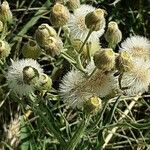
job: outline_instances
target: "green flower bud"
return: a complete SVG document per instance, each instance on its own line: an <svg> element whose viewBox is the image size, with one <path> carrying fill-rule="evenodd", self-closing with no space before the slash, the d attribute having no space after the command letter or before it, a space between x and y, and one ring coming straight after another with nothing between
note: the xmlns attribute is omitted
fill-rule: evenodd
<svg viewBox="0 0 150 150"><path fill-rule="evenodd" d="M50 36L54 37L58 35L57 34L53 27L52 27L47 24L41 24L38 28L35 33L35 37L37 42L39 46L44 47L44 46L46 42L45 42Z"/></svg>
<svg viewBox="0 0 150 150"><path fill-rule="evenodd" d="M72 10L76 9L80 7L80 0L68 0L66 3L67 7Z"/></svg>
<svg viewBox="0 0 150 150"><path fill-rule="evenodd" d="M57 38L51 37L49 37L46 42L43 49L45 50L46 54L47 54L53 57L60 54L60 53L63 48L63 44L60 38L56 37Z"/></svg>
<svg viewBox="0 0 150 150"><path fill-rule="evenodd" d="M50 17L50 19L51 22L54 26L59 27L66 25L69 19L70 15L69 11L64 5L57 3L53 6Z"/></svg>
<svg viewBox="0 0 150 150"><path fill-rule="evenodd" d="M12 13L9 6L8 2L6 0L4 1L3 2L0 7L0 19L3 23L4 22L12 23Z"/></svg>
<svg viewBox="0 0 150 150"><path fill-rule="evenodd" d="M110 46L116 45L117 44L121 41L122 37L122 34L118 27L117 23L113 21L111 21L110 23L109 21L107 32L106 30L105 37L106 41L108 42Z"/></svg>
<svg viewBox="0 0 150 150"><path fill-rule="evenodd" d="M132 70L133 66L133 62L132 58L128 52L127 51L123 51L121 52L120 52L118 57L116 59L116 68L121 72L126 72Z"/></svg>
<svg viewBox="0 0 150 150"><path fill-rule="evenodd" d="M93 31L97 31L101 29L102 29L105 24L104 12L105 11L101 9L98 9L94 10L94 11L87 14L85 18L85 23L87 27L88 28L92 30Z"/></svg>
<svg viewBox="0 0 150 150"><path fill-rule="evenodd" d="M41 52L41 49L40 48L35 41L33 41L29 40L28 43L24 44L24 46L22 48L22 53L25 58L31 58L36 59L40 56Z"/></svg>
<svg viewBox="0 0 150 150"><path fill-rule="evenodd" d="M100 50L102 51L97 51L94 55L94 59L93 57L95 65L98 69L100 69L104 71L111 71L115 66L115 54L112 49L108 48L104 49Z"/></svg>
<svg viewBox="0 0 150 150"><path fill-rule="evenodd" d="M44 74L43 73L40 77L39 82L39 89L43 90L47 90L47 91L51 89L52 85L52 80L48 75Z"/></svg>
<svg viewBox="0 0 150 150"><path fill-rule="evenodd" d="M102 104L102 102L100 98L96 96L92 96L94 97L91 97L87 100L84 102L84 108L85 112L89 114L94 113L95 113L101 108Z"/></svg>
<svg viewBox="0 0 150 150"><path fill-rule="evenodd" d="M34 68L30 66L26 66L25 68L24 66L23 73L23 79L24 83L31 85L36 85L39 78L39 74L37 70Z"/></svg>
<svg viewBox="0 0 150 150"><path fill-rule="evenodd" d="M3 23L4 22L0 21L0 32L4 31L3 30Z"/></svg>
<svg viewBox="0 0 150 150"><path fill-rule="evenodd" d="M10 55L10 49L11 51L10 45L5 41L0 40L0 58L4 58L8 57L9 53Z"/></svg>

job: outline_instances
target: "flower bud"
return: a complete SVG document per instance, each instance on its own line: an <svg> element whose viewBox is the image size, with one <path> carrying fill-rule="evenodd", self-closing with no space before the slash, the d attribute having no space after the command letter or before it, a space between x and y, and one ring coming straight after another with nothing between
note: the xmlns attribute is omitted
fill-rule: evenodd
<svg viewBox="0 0 150 150"><path fill-rule="evenodd" d="M97 31L101 29L102 29L105 24L104 12L105 11L101 9L98 9L94 10L94 11L87 14L85 18L85 23L87 27L88 28L92 30L93 31Z"/></svg>
<svg viewBox="0 0 150 150"><path fill-rule="evenodd" d="M127 51L123 51L121 52L120 52L118 57L116 59L116 68L121 72L125 72L130 71L133 67L133 63L132 58L128 52Z"/></svg>
<svg viewBox="0 0 150 150"><path fill-rule="evenodd" d="M0 21L0 32L4 31L3 30L3 23L4 22Z"/></svg>
<svg viewBox="0 0 150 150"><path fill-rule="evenodd" d="M50 19L51 22L54 26L59 27L66 25L69 19L70 15L69 11L64 5L57 3L53 6L50 17Z"/></svg>
<svg viewBox="0 0 150 150"><path fill-rule="evenodd" d="M3 23L4 22L12 23L12 13L9 6L8 2L6 0L4 1L3 2L0 7L0 19Z"/></svg>
<svg viewBox="0 0 150 150"><path fill-rule="evenodd" d="M92 96L94 97L90 97L86 102L85 100L84 107L85 111L89 114L91 113L95 113L101 108L102 104L102 102L100 98L96 96Z"/></svg>
<svg viewBox="0 0 150 150"><path fill-rule="evenodd" d="M115 64L115 54L112 49L108 48L104 49L101 49L103 50L97 51L94 55L94 59L93 57L95 65L98 69L100 69L104 71L110 71L114 68Z"/></svg>
<svg viewBox="0 0 150 150"><path fill-rule="evenodd" d="M39 89L44 90L50 90L52 86L52 80L48 75L44 74L43 73L40 77L39 82Z"/></svg>
<svg viewBox="0 0 150 150"><path fill-rule="evenodd" d="M43 47L45 44L45 42L47 39L48 38L51 36L53 37L57 36L57 34L55 30L52 28L54 27L52 27L47 24L41 24L38 28L35 33L35 37L37 42L39 46Z"/></svg>
<svg viewBox="0 0 150 150"><path fill-rule="evenodd" d="M30 66L27 66L23 68L23 80L25 84L32 85L30 84L35 85L36 84L39 78L39 74L37 70L34 68Z"/></svg>
<svg viewBox="0 0 150 150"><path fill-rule="evenodd" d="M76 9L80 7L80 0L68 0L66 3L67 7L72 10Z"/></svg>
<svg viewBox="0 0 150 150"><path fill-rule="evenodd" d="M4 58L8 57L9 53L10 55L10 49L11 51L10 45L5 41L0 40L0 58Z"/></svg>
<svg viewBox="0 0 150 150"><path fill-rule="evenodd" d="M25 58L31 58L36 59L40 56L41 52L41 49L40 48L35 41L29 40L28 43L24 44L24 46L22 48L22 53Z"/></svg>
<svg viewBox="0 0 150 150"><path fill-rule="evenodd" d="M107 32L106 30L105 37L106 41L110 44L108 45L112 45L112 46L117 44L121 41L122 37L122 34L118 27L117 23L113 21L111 21L110 23L109 21Z"/></svg>
<svg viewBox="0 0 150 150"><path fill-rule="evenodd" d="M53 57L60 54L60 53L63 48L63 44L60 38L56 37L57 38L51 37L49 37L46 42L44 46L44 49L46 53L47 54Z"/></svg>

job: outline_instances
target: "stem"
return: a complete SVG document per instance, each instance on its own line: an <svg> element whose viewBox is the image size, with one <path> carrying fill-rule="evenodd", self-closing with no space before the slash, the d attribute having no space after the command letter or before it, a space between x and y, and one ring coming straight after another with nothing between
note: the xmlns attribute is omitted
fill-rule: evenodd
<svg viewBox="0 0 150 150"><path fill-rule="evenodd" d="M89 78L97 71L97 67L95 67L91 74L90 73Z"/></svg>
<svg viewBox="0 0 150 150"><path fill-rule="evenodd" d="M118 121L120 122L121 121L125 118L134 106L137 101L140 97L140 94L135 97L134 97L133 102L132 100L128 107L127 109L126 107L126 109L122 115L119 119ZM114 127L110 132L105 139L105 143L103 144L102 149L104 149L107 145L113 136L113 135L117 130L119 127Z"/></svg>
<svg viewBox="0 0 150 150"><path fill-rule="evenodd" d="M92 32L92 30L90 29L85 40L84 41L79 51L79 54L82 52L83 48L86 43Z"/></svg>
<svg viewBox="0 0 150 150"><path fill-rule="evenodd" d="M60 27L57 34L59 38L62 28Z"/></svg>
<svg viewBox="0 0 150 150"><path fill-rule="evenodd" d="M34 111L41 117L46 124L48 128L47 128L50 132L54 134L54 135L63 147L64 146L65 146L66 141L65 143L65 141L59 132L58 130L57 132L57 130L53 125L43 114L40 110L36 109Z"/></svg>
<svg viewBox="0 0 150 150"><path fill-rule="evenodd" d="M81 56L80 53L77 57L77 61L78 69L82 71L82 72L86 74L86 72L82 64L80 57Z"/></svg>
<svg viewBox="0 0 150 150"><path fill-rule="evenodd" d="M87 126L90 118L90 116L87 116L89 117L85 120L83 120L79 127L76 131L71 139L68 143L65 149L66 150L74 150L74 149L82 137Z"/></svg>
<svg viewBox="0 0 150 150"><path fill-rule="evenodd" d="M121 81L123 76L123 74L122 72L119 76L118 80L119 84L119 88L122 89Z"/></svg>
<svg viewBox="0 0 150 150"><path fill-rule="evenodd" d="M87 57L89 62L91 62L92 58L91 57L91 43L87 43L86 48L87 46Z"/></svg>

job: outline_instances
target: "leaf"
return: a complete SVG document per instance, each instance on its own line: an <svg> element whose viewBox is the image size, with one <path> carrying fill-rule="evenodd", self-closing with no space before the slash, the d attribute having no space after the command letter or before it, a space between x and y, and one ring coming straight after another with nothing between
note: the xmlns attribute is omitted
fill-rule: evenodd
<svg viewBox="0 0 150 150"><path fill-rule="evenodd" d="M22 142L21 146L21 150L28 150L29 148L30 143L29 140L29 136L30 134L28 129L27 126L26 122L23 116L22 115L20 123L21 125L20 134L21 144Z"/></svg>

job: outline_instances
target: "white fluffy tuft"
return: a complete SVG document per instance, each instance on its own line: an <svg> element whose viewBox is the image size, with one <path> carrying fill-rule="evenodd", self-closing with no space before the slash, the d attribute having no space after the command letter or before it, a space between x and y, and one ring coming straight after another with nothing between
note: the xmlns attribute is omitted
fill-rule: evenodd
<svg viewBox="0 0 150 150"><path fill-rule="evenodd" d="M32 59L24 59L14 62L11 63L13 64L9 67L7 75L7 79L8 87L14 92L21 96L31 93L33 91L34 87L33 85L29 85L24 83L23 78L23 74L22 72L24 67L29 66L33 67L34 68L38 71L39 74L43 73L43 71L40 66L37 62L38 61L36 61Z"/></svg>
<svg viewBox="0 0 150 150"><path fill-rule="evenodd" d="M121 83L122 87L129 87L127 88L129 89L125 90L126 94L130 95L131 96L136 95L140 93L144 93L144 92L148 91L148 87L150 82L150 61L145 61L141 59L136 59L134 63L134 68L129 72L124 73L122 78Z"/></svg>
<svg viewBox="0 0 150 150"><path fill-rule="evenodd" d="M99 70L94 73L90 78L85 76L80 72L76 70L72 70L67 74L65 75L60 86L60 92L63 98L64 102L66 102L72 107L81 107L85 99L89 98L92 96L97 96L104 97L111 93L113 89L114 90L117 87L116 80L113 75L112 73L108 74L106 74ZM88 73L89 74L94 70L95 66L93 62L93 61L87 66L86 70Z"/></svg>
<svg viewBox="0 0 150 150"><path fill-rule="evenodd" d="M72 39L81 39L79 40L84 41L88 34L89 30L86 26L85 23L85 16L89 13L95 10L95 8L89 5L82 4L79 8L75 10L73 16L72 14L69 20L68 25L68 26L70 30L70 35ZM105 30L104 31L105 26L105 22L101 30L97 31L93 31L90 36L88 40L88 42L100 41L99 40L99 39L103 34Z"/></svg>
<svg viewBox="0 0 150 150"><path fill-rule="evenodd" d="M122 43L121 44L121 50L124 50L129 52L133 57L137 57L142 58L146 60L146 59L150 59L150 41L145 37L140 36L136 35L136 36L129 37Z"/></svg>

